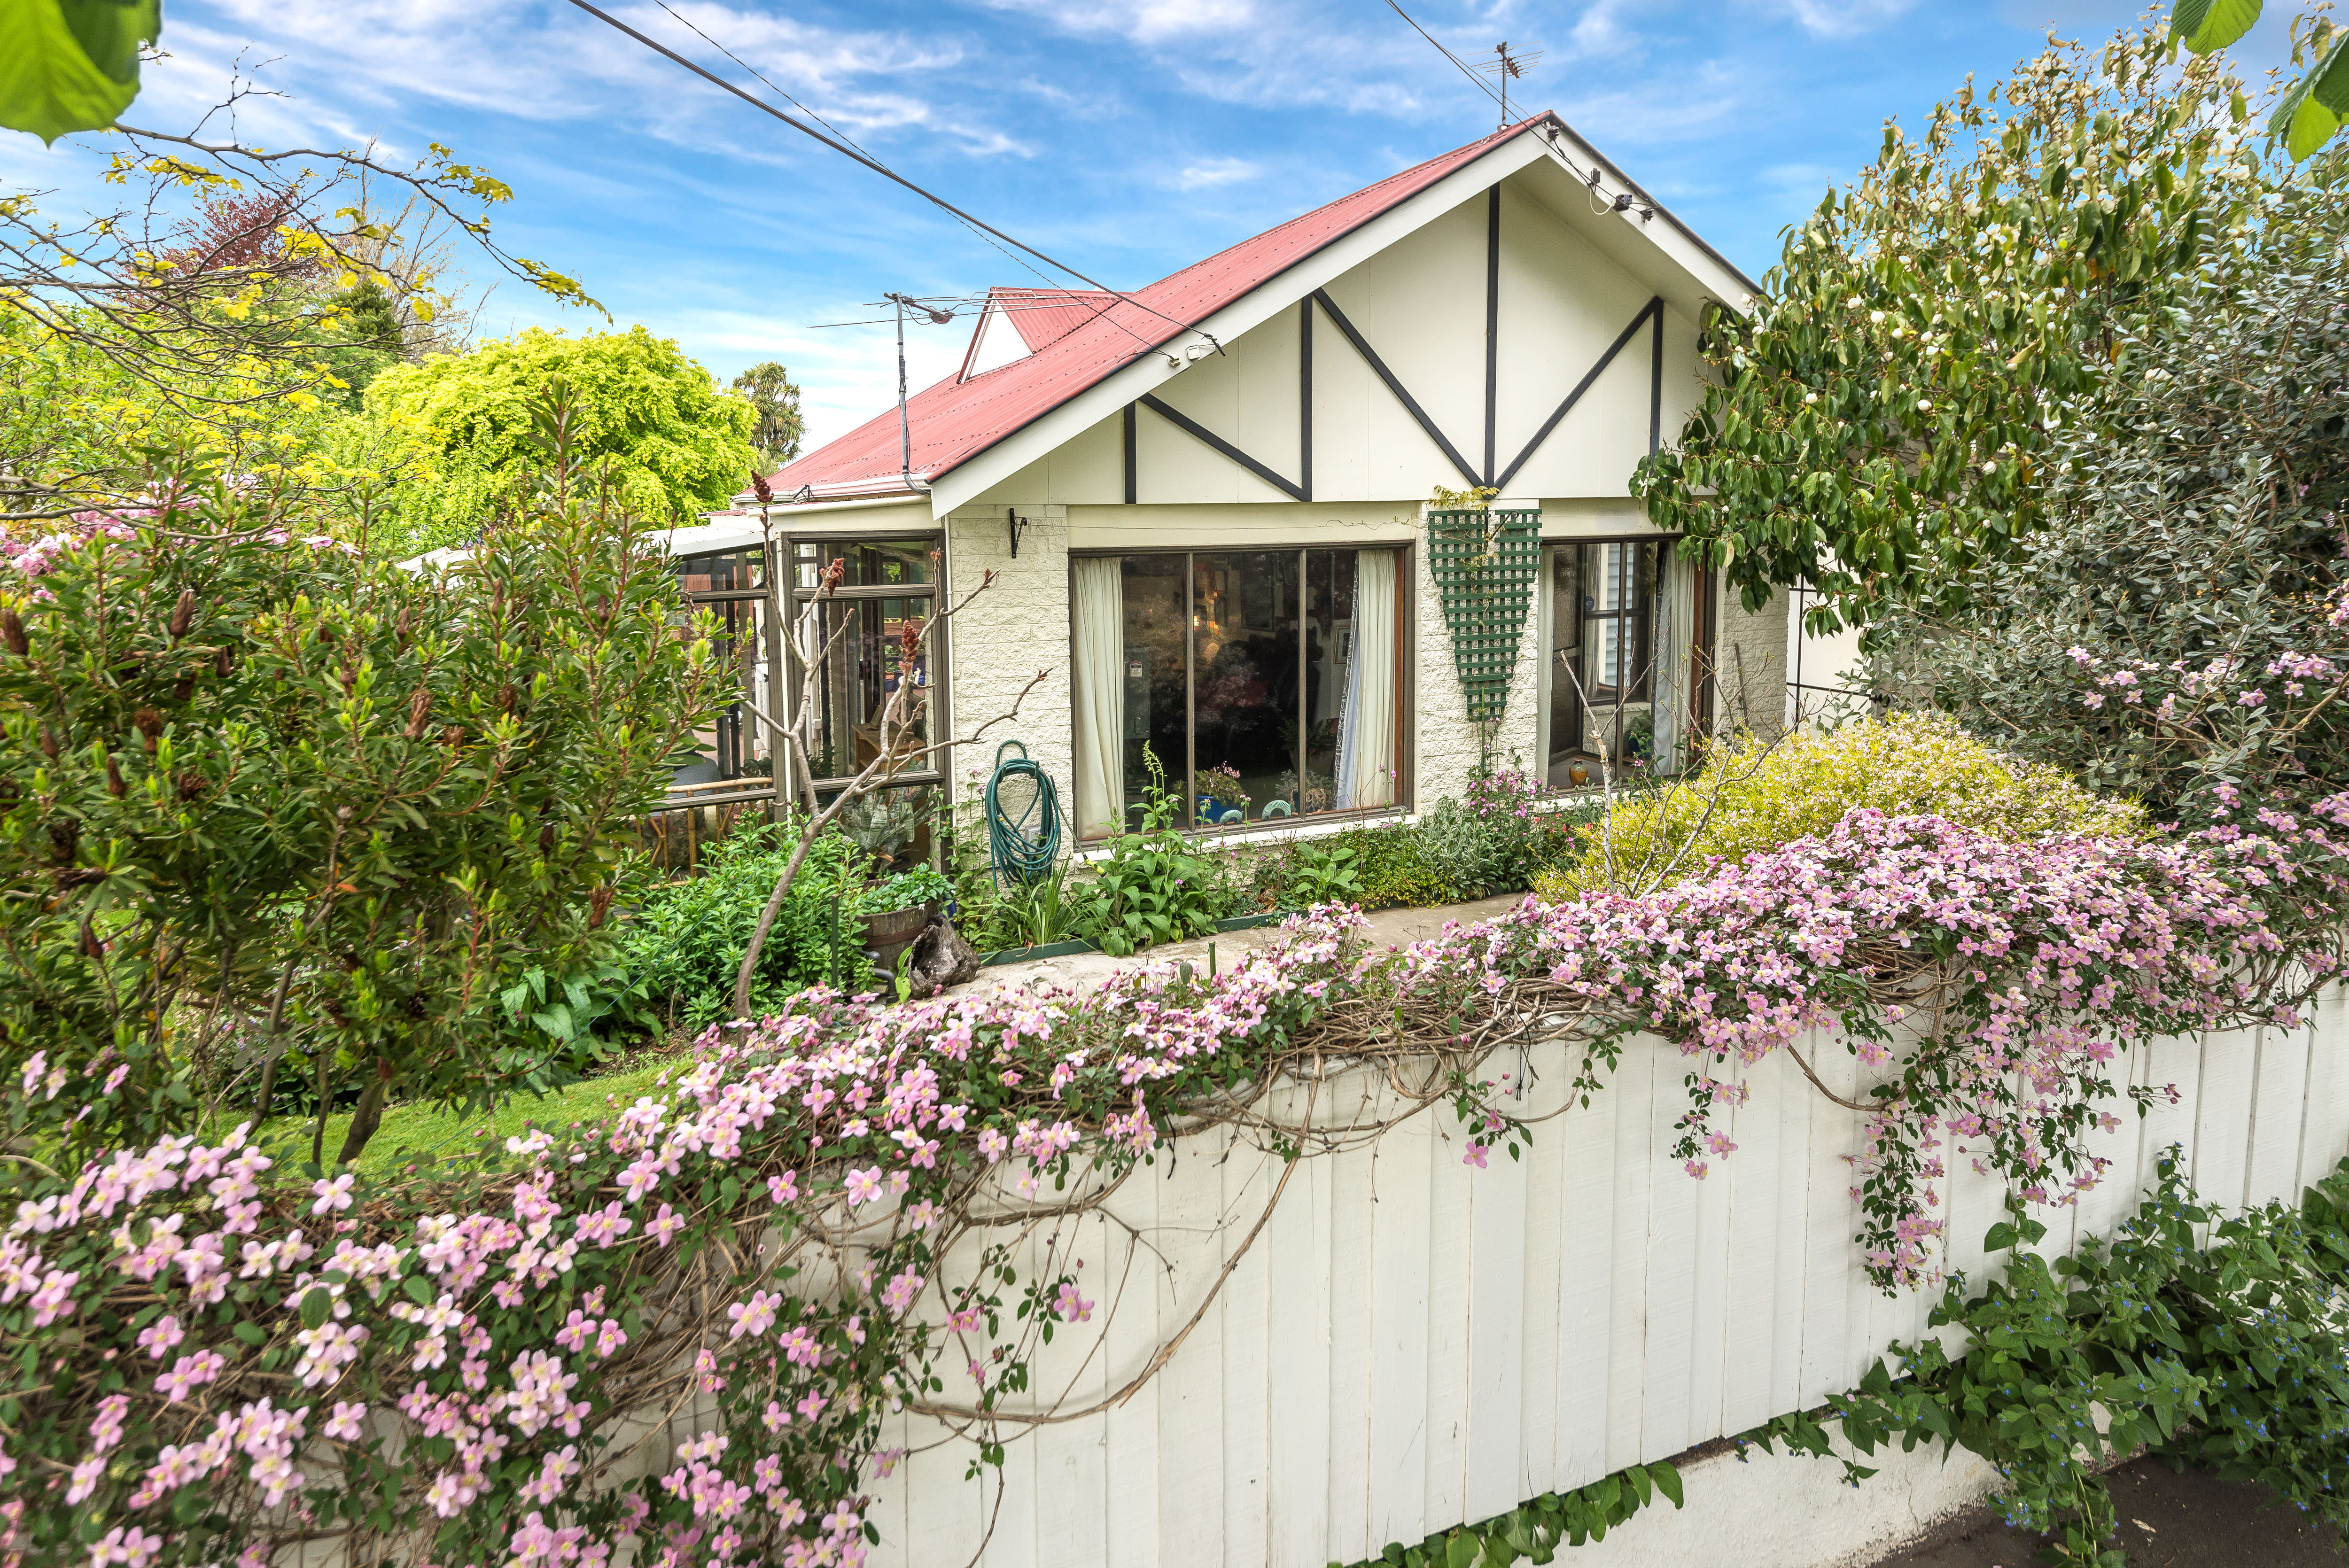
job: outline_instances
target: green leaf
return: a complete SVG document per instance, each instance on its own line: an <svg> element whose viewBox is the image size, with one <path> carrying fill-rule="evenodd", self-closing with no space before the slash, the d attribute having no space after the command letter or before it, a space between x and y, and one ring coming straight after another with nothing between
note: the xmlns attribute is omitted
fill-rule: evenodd
<svg viewBox="0 0 2349 1568"><path fill-rule="evenodd" d="M2269 121L2270 135L2282 139L2288 156L2296 161L2307 159L2332 139L2349 112L2349 29L2334 41L2323 58L2282 98Z"/></svg>
<svg viewBox="0 0 2349 1568"><path fill-rule="evenodd" d="M332 1299L328 1291L322 1287L314 1287L305 1294L300 1307L300 1315L305 1327L315 1329L323 1324L330 1311Z"/></svg>
<svg viewBox="0 0 2349 1568"><path fill-rule="evenodd" d="M237 1338L247 1345L257 1346L264 1341L265 1334L257 1325L250 1321L241 1319L232 1326L231 1332Z"/></svg>
<svg viewBox="0 0 2349 1568"><path fill-rule="evenodd" d="M1985 1251L1994 1253L2009 1249L2015 1244L2016 1233L2013 1224L2002 1222L1992 1226L1985 1234L1983 1243Z"/></svg>
<svg viewBox="0 0 2349 1568"><path fill-rule="evenodd" d="M2262 8L2261 0L2177 0L2172 14L2172 36L2185 44L2189 50L2199 57L2231 44L2240 38L2259 19Z"/></svg>
<svg viewBox="0 0 2349 1568"><path fill-rule="evenodd" d="M1682 1480L1676 1469L1668 1462L1658 1461L1647 1467L1650 1477L1658 1491L1669 1499L1676 1509L1683 1507L1683 1491Z"/></svg>
<svg viewBox="0 0 2349 1568"><path fill-rule="evenodd" d="M138 46L160 36L160 0L0 0L0 126L38 135L47 144L69 132L107 129L138 94Z"/></svg>

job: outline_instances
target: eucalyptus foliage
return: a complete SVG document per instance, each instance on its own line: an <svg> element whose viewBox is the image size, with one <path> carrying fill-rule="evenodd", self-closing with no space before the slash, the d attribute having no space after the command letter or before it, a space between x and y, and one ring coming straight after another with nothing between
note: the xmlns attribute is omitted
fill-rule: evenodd
<svg viewBox="0 0 2349 1568"><path fill-rule="evenodd" d="M1888 126L1880 157L1787 238L1781 262L1742 313L1718 311L1706 325L1705 356L1715 372L1676 446L1646 461L1633 482L1653 522L1688 536L1683 552L1721 572L1757 608L1778 584L1808 583L1822 594L1813 629L1867 624L1889 603L1913 598L1940 610L1963 604L1971 576L2044 523L2047 449L2064 424L2140 371L2130 347L2195 290L2198 267L2233 271L2263 226L2265 203L2292 191L2329 191L2339 175L2337 156L2299 170L2261 151L2249 100L2214 57L2178 60L2161 29L2121 36L2097 53L2055 46L1983 93L1968 86L1931 112L1921 139Z"/></svg>
<svg viewBox="0 0 2349 1568"><path fill-rule="evenodd" d="M2326 793L2349 779L2349 724L2339 701L2349 676L2349 219L2336 156L2323 180L2275 192L2250 266L2207 263L2186 280L2165 316L2114 341L2131 375L2107 393L2102 417L2067 426L2050 441L2044 505L2054 525L1975 573L1962 613L1899 607L1887 619L1873 677L1883 689L1952 710L1968 727L2023 756L2070 770L2090 784L2199 818L2239 798L2269 807Z"/></svg>

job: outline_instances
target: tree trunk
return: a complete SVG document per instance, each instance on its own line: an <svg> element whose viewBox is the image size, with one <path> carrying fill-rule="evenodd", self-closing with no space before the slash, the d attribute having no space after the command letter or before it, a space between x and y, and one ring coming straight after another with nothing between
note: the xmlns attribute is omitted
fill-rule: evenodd
<svg viewBox="0 0 2349 1568"><path fill-rule="evenodd" d="M753 976L765 941L780 912L781 907L812 845L815 832L827 824L819 818L802 837L777 882L754 928L740 968L733 1001L733 1017L738 1020L748 1018Z"/></svg>
<svg viewBox="0 0 2349 1568"><path fill-rule="evenodd" d="M347 1133L336 1162L346 1166L354 1164L378 1127L390 1080L390 1064L379 1057L377 1064L378 1074L363 1093Z"/></svg>

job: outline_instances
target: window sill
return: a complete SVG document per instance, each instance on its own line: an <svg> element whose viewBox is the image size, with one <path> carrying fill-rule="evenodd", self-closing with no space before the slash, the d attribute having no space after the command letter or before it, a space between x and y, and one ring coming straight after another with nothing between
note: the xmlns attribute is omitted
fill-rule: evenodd
<svg viewBox="0 0 2349 1568"><path fill-rule="evenodd" d="M1299 820L1276 820L1271 825L1257 821L1242 826L1180 830L1181 836L1201 848L1211 850L1256 848L1335 835L1354 828L1416 820L1399 806L1319 813ZM1082 840L1071 856L1076 863L1090 863L1111 853L1120 834L1109 834L1098 839Z"/></svg>

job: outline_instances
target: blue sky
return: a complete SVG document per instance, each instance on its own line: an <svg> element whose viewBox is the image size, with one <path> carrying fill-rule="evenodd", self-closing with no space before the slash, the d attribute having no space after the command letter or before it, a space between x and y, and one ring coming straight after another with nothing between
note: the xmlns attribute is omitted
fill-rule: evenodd
<svg viewBox="0 0 2349 1568"><path fill-rule="evenodd" d="M782 359L803 387L813 439L839 434L894 397L894 346L887 327L818 330L815 324L864 318L884 290L947 295L1036 277L913 197L684 72L557 0L358 0L289 6L281 0L167 0L164 61L127 120L181 130L214 100L240 57L284 98L250 103L243 130L265 145L372 139L404 155L439 139L511 182L518 196L495 220L506 247L578 275L622 325L642 322L725 377L765 357ZM1114 286L1133 287L1287 218L1493 129L1494 108L1379 0L669 0L676 11L910 178ZM1910 124L1969 72L1993 77L2038 46L2047 27L2100 38L2136 14L2127 0L1405 0L1423 25L1464 55L1506 41L1544 53L1518 90L1528 108L1552 108L1754 276L1776 257L1778 232L1872 155L1887 116ZM61 208L92 197L98 138L44 150L31 138L0 133L0 185L47 189ZM478 323L485 335L523 325L601 326L507 282L490 294ZM656 3L608 5L635 26L736 79L750 79ZM964 323L912 334L916 387L952 369L968 330Z"/></svg>

